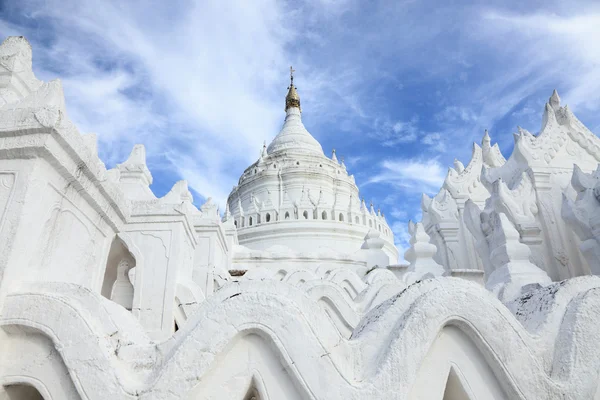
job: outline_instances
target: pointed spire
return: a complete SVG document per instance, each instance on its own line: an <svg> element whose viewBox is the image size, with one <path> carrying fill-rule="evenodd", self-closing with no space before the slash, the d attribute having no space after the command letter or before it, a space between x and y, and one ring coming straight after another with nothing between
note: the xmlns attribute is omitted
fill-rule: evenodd
<svg viewBox="0 0 600 400"><path fill-rule="evenodd" d="M320 155L324 155L323 150L320 144L306 129L302 122L301 115L300 98L293 83L293 69L291 69L290 84L285 101L286 104L285 108L286 116L281 130L273 140L267 147L267 154L272 154L281 151L288 151L292 150L297 152L312 153Z"/></svg>
<svg viewBox="0 0 600 400"><path fill-rule="evenodd" d="M551 97L550 96L549 102L552 108L556 111L560 106L560 98L555 88L554 90Z"/></svg>
<svg viewBox="0 0 600 400"><path fill-rule="evenodd" d="M133 148L128 158L125 162L118 164L116 168L119 172L119 180L121 187L125 190L127 198L134 200L150 200L156 198L149 187L153 181L152 176L146 164L146 154L145 147L140 144L136 144Z"/></svg>
<svg viewBox="0 0 600 400"><path fill-rule="evenodd" d="M342 156L341 161L341 166L343 169L344 170L348 169L347 168L344 162L344 158Z"/></svg>
<svg viewBox="0 0 600 400"><path fill-rule="evenodd" d="M336 154L336 150L334 149L333 148L332 153L331 159L336 162L338 162L338 160Z"/></svg>
<svg viewBox="0 0 600 400"><path fill-rule="evenodd" d="M152 177L149 170L147 169L146 160L146 155L145 146L141 144L136 144L133 148L129 156L126 161L117 165L121 172L128 171L140 171L143 176L147 181L148 185L152 183Z"/></svg>
<svg viewBox="0 0 600 400"><path fill-rule="evenodd" d="M263 145L261 153L261 159L264 159L267 155L267 150L266 141L263 141Z"/></svg>
<svg viewBox="0 0 600 400"><path fill-rule="evenodd" d="M223 219L223 222L227 222L230 218L231 220L231 214L230 210L229 203L226 203L226 207Z"/></svg>
<svg viewBox="0 0 600 400"><path fill-rule="evenodd" d="M422 193L421 200L421 208L423 212L427 212L431 204L432 200L426 193Z"/></svg>
<svg viewBox="0 0 600 400"><path fill-rule="evenodd" d="M366 212L367 209L366 204L364 198L362 198L361 203L361 207L360 205L361 211Z"/></svg>
<svg viewBox="0 0 600 400"><path fill-rule="evenodd" d="M290 85L288 88L288 93L286 97L286 102L285 111L292 107L298 108L301 112L300 98L296 90L297 89L294 85L293 80L294 78L293 73L296 71L290 65Z"/></svg>
<svg viewBox="0 0 600 400"><path fill-rule="evenodd" d="M370 213L373 215L375 215L375 211L373 203L371 201L370 206Z"/></svg>
<svg viewBox="0 0 600 400"><path fill-rule="evenodd" d="M204 204L200 207L200 210L205 217L207 217L214 218L214 217L218 218L219 217L218 210L218 206L213 202L211 197L208 197Z"/></svg>
<svg viewBox="0 0 600 400"><path fill-rule="evenodd" d="M412 282L428 274L435 276L443 275L444 271L443 266L439 265L433 258L437 252L437 248L434 244L430 243L430 237L427 233L422 223L414 223L410 220L408 230L411 236L410 241L410 248L405 252L404 257L410 264L408 271L412 273L411 276L406 277Z"/></svg>
<svg viewBox="0 0 600 400"><path fill-rule="evenodd" d="M482 139L482 147L485 148L489 148L491 144L491 139L489 133L487 129L485 129L484 135Z"/></svg>

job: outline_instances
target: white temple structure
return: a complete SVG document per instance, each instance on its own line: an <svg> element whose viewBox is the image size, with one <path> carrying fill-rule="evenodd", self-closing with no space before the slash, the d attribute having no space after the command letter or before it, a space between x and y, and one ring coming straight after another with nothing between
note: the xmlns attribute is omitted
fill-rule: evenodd
<svg viewBox="0 0 600 400"><path fill-rule="evenodd" d="M277 256L277 266L284 262L297 263L298 256L303 259L311 259L329 263L343 260L343 264L358 269L365 266L365 249L361 250L368 232L381 238L385 255L378 266L386 266L398 259L398 252L394 244L393 234L380 210L375 211L373 204L368 207L361 198L353 176L349 174L343 161L338 160L334 149L331 158L326 157L319 142L308 132L302 123L300 97L297 93L292 76L285 104L286 117L282 129L268 147L264 145L258 160L246 169L229 196L225 221L233 219L239 243L249 249L270 253Z"/></svg>
<svg viewBox="0 0 600 400"><path fill-rule="evenodd" d="M60 81L42 82L33 75L31 46L23 37L8 37L0 47L0 399L160 399L411 399L443 400L522 399L600 399L600 278L600 214L600 139L583 126L554 92L545 108L541 132L537 136L520 129L512 155L506 160L486 133L481 147L474 144L472 161L465 167L457 160L438 195L422 198L423 222L409 222L411 248L404 255L410 266L396 265L397 254L392 233L382 213L361 201L354 179L334 154L330 159L301 123L300 99L292 82L286 100L286 118L281 132L244 173L230 194L223 217L210 199L197 210L185 181L176 182L168 194L158 199L149 188L153 178L145 163L145 147L136 144L127 160L108 171L98 156L95 135L82 135L68 117Z"/></svg>

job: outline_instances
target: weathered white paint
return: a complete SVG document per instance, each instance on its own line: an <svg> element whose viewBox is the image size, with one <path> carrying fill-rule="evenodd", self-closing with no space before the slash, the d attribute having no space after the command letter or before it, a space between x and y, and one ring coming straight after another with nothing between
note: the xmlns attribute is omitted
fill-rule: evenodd
<svg viewBox="0 0 600 400"><path fill-rule="evenodd" d="M298 94L291 88L286 101L286 121L279 135L244 174L231 194L223 218L210 198L198 211L184 180L176 183L168 194L158 199L149 188L153 176L146 166L144 146L136 145L127 160L108 171L98 157L94 135L81 135L67 117L60 81L40 82L31 72L31 48L23 37L9 37L0 47L0 399L331 399L599 399L600 353L600 278L591 275L600 272L600 184L596 165L600 158L600 143L553 94L546 108L542 133L536 137L521 131L514 154L506 161L487 135L466 168L458 161L435 198L423 197L423 223L410 223L411 247L405 254L410 266L389 265L398 254L384 216L359 201L357 185L336 156L325 157L319 144L302 126Z"/></svg>

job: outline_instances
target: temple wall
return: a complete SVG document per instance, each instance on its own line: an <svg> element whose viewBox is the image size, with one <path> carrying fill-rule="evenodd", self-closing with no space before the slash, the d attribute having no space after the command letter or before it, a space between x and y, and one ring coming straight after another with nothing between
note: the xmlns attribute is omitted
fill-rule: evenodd
<svg viewBox="0 0 600 400"><path fill-rule="evenodd" d="M159 399L411 399L445 400L484 399L599 399L600 349L596 342L600 331L600 261L600 145L597 137L587 130L553 94L545 110L543 131L538 137L521 131L514 153L507 161L486 136L467 167L457 162L435 198L423 197L423 222L409 223L410 247L405 256L410 265L391 265L390 235L371 228L353 237L354 253L320 249L294 252L270 235L268 222L255 228L271 246L252 249L243 245L244 228L235 226L235 210L226 209L223 218L210 198L198 210L185 181L176 182L166 195L158 199L149 188L152 181L143 146L136 144L127 160L108 171L98 157L93 136L80 134L69 120L59 82L38 82L31 71L31 49L25 38L10 38L1 45L0 108L0 399ZM332 226L313 219L304 225L315 234Z"/></svg>

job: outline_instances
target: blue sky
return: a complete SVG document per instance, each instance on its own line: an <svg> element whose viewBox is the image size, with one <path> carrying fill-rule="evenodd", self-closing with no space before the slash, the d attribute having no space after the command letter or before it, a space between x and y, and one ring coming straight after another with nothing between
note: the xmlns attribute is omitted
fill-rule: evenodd
<svg viewBox="0 0 600 400"><path fill-rule="evenodd" d="M178 179L187 179L199 206L208 195L222 203L244 169L258 157L263 141L269 142L282 126L289 65L296 69L296 83L302 100L303 120L309 131L320 141L328 155L334 147L356 178L363 197L381 207L395 232L401 253L407 244L406 221L420 218L420 192L436 193L455 157L467 165L473 140L479 143L486 127L506 156L512 151L512 134L518 125L537 133L544 104L554 88L587 126L597 134L600 129L600 4L596 1L370 1L348 0L281 1L268 0L224 1L0 0L0 36L23 35L32 43L36 76L47 81L58 77L63 81L69 115L83 133L95 132L99 137L100 156L109 168L124 160L135 143L142 143L147 147L148 163L154 177L153 191L161 197Z"/></svg>

